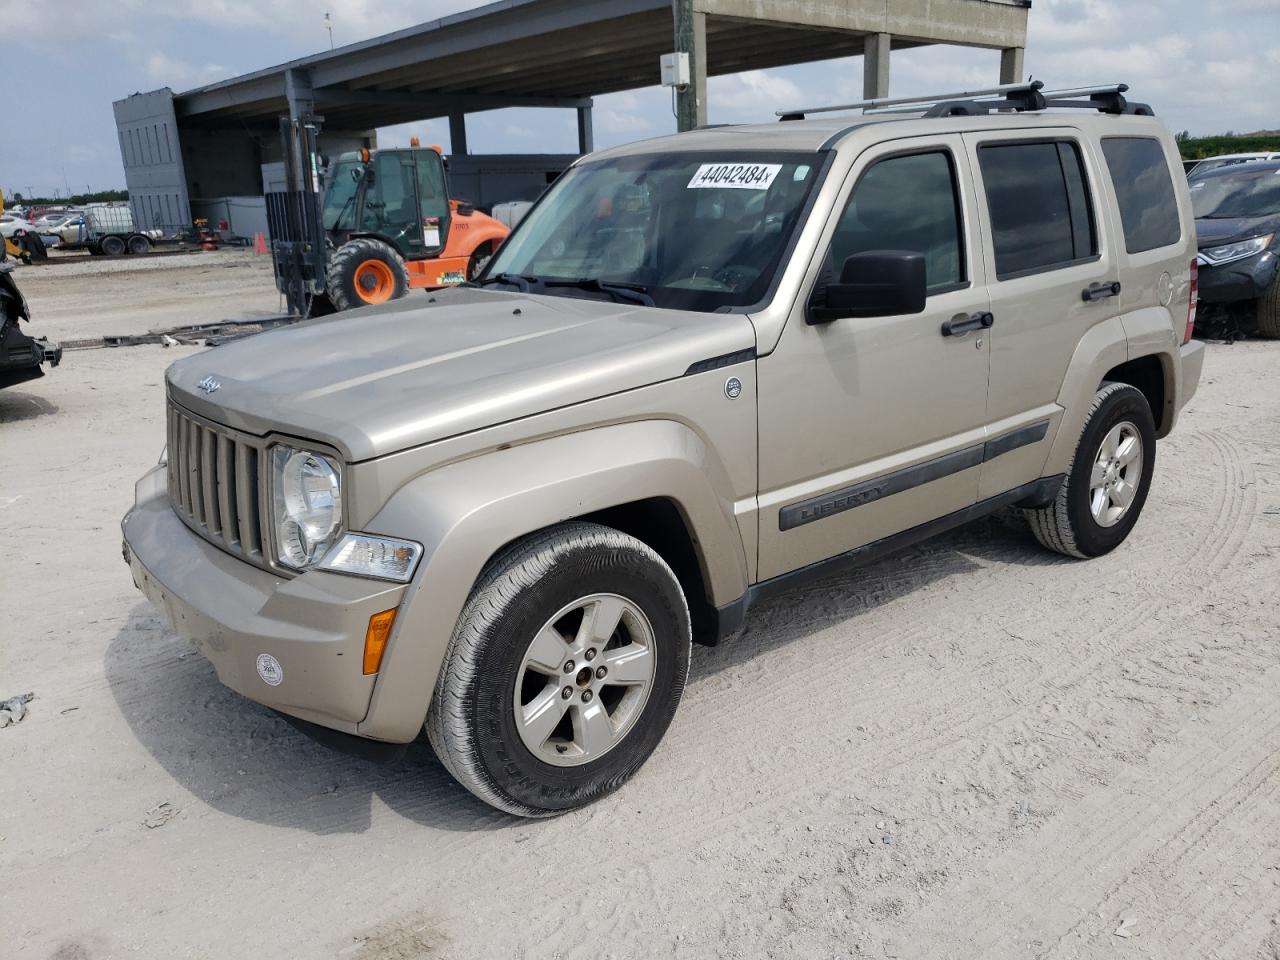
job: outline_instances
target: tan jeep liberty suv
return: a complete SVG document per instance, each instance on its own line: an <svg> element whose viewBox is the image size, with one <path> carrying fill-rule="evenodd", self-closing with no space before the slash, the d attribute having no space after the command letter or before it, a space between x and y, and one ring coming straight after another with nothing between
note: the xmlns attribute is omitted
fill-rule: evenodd
<svg viewBox="0 0 1280 960"><path fill-rule="evenodd" d="M1187 188L1171 134L1120 86L1048 93L1037 82L914 103L872 103L868 112L694 131L586 155L549 188L476 281L460 289L297 324L180 360L167 370L168 453L140 482L122 531L134 581L179 633L198 644L225 684L332 742L393 753L425 731L446 768L475 795L508 812L534 817L578 807L620 786L658 746L683 693L692 640L713 643L737 630L752 602L1007 506L1019 507L1045 547L1081 559L1110 552L1131 533L1148 495L1157 447L1198 385L1204 346L1193 340L1196 240Z"/></svg>

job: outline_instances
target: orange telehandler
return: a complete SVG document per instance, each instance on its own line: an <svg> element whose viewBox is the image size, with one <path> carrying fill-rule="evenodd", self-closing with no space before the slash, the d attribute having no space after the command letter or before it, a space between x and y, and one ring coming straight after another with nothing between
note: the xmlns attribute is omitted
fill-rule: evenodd
<svg viewBox="0 0 1280 960"><path fill-rule="evenodd" d="M287 193L267 195L277 286L287 298L292 312L304 316L380 303L404 296L410 288L434 289L459 284L475 276L510 232L506 225L449 196L447 171L439 147L421 148L415 138L408 149L361 150L336 157L327 172L322 200L318 202L319 166L315 148L318 124L305 117L301 123L282 119L285 143ZM304 159L301 177L290 160L296 143Z"/></svg>

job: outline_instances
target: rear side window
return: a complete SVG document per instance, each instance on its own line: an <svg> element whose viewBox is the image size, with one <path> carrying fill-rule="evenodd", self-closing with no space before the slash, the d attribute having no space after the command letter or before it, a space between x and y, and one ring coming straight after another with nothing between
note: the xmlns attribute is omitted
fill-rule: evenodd
<svg viewBox="0 0 1280 960"><path fill-rule="evenodd" d="M1181 235L1177 203L1168 164L1161 143L1154 138L1111 137L1102 139L1102 147L1120 208L1126 249L1131 254L1177 243Z"/></svg>
<svg viewBox="0 0 1280 960"><path fill-rule="evenodd" d="M979 158L990 217L998 279L1005 279L1056 268L1092 258L1097 252L1095 222L1085 174L1077 145L1068 141L986 145L979 148Z"/></svg>

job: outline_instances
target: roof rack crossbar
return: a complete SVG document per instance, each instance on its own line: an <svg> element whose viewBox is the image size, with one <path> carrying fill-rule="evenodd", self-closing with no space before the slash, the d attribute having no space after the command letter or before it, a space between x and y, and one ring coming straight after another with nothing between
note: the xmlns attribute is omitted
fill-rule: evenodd
<svg viewBox="0 0 1280 960"><path fill-rule="evenodd" d="M803 118L806 114L833 112L841 112L858 109L862 109L866 112L881 108L910 104L931 104L943 101L951 101L1007 94L1035 89L1040 89L1043 85L1043 81L1032 81L1024 83L1004 84L989 88L897 98L879 98L846 104L778 111L774 114L782 119Z"/></svg>
<svg viewBox="0 0 1280 960"><path fill-rule="evenodd" d="M865 115L922 113L925 118L986 115L994 111L1040 111L1053 108L1096 110L1104 113L1153 116L1154 112L1148 104L1129 102L1124 95L1130 88L1127 84L1119 83L1045 91L1041 80L1026 83L1010 84L979 90L915 97L883 98L842 105L781 112L776 113L783 120L803 119L807 113L833 112L861 109Z"/></svg>

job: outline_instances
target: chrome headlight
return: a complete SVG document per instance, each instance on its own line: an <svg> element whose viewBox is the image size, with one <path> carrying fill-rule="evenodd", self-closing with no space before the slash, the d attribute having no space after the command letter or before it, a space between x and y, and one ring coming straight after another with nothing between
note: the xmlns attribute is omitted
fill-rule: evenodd
<svg viewBox="0 0 1280 960"><path fill-rule="evenodd" d="M1219 265L1250 257L1263 252L1267 249L1274 235L1272 234L1205 249L1200 251L1200 256L1205 263L1212 265Z"/></svg>
<svg viewBox="0 0 1280 960"><path fill-rule="evenodd" d="M342 517L341 473L338 464L328 457L314 452L278 445L272 448L272 499L277 559L283 566L300 570L312 566L333 544L341 531Z"/></svg>

